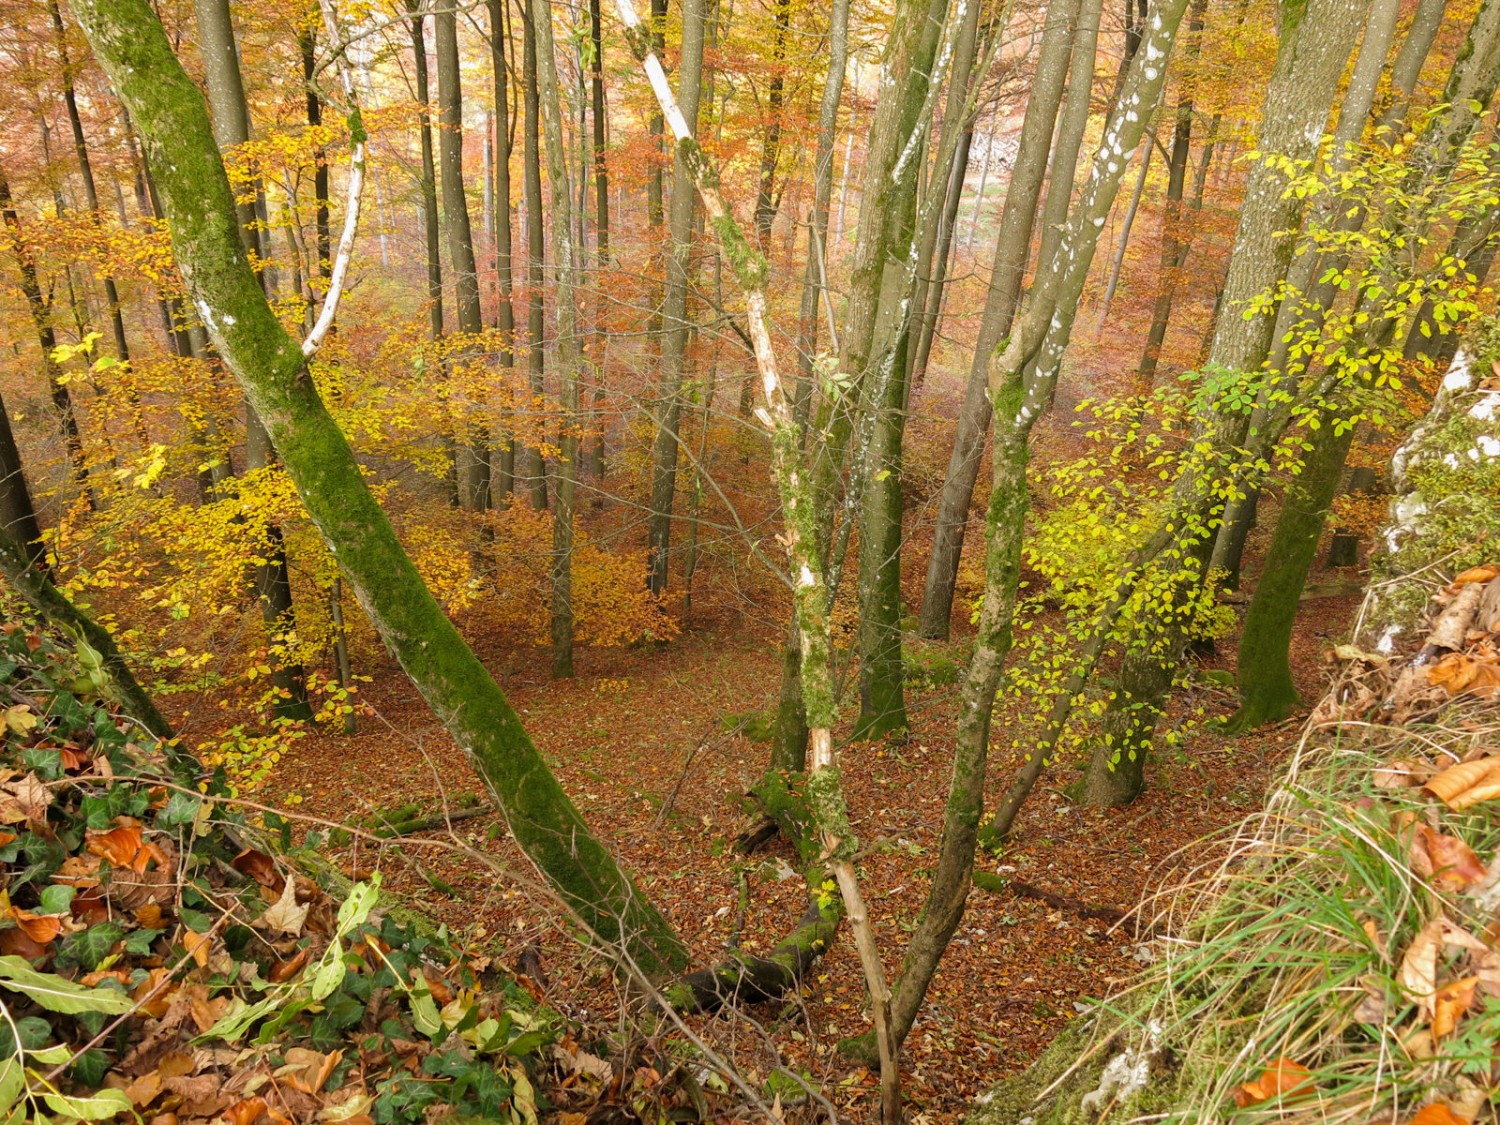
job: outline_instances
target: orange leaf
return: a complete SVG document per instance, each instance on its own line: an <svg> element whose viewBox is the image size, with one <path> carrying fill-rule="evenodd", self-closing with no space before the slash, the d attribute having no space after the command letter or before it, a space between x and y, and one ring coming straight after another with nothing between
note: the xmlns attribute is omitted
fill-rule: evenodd
<svg viewBox="0 0 1500 1125"><path fill-rule="evenodd" d="M309 959L311 951L310 947L304 947L289 959L275 963L269 970L267 978L271 983L282 983L292 978L305 966Z"/></svg>
<svg viewBox="0 0 1500 1125"><path fill-rule="evenodd" d="M1450 766L1430 779L1421 789L1424 794L1441 800L1456 812L1474 804L1500 796L1500 758L1483 758Z"/></svg>
<svg viewBox="0 0 1500 1125"><path fill-rule="evenodd" d="M0 929L0 955L9 956L19 956L31 962L47 955L47 947L33 940L19 927Z"/></svg>
<svg viewBox="0 0 1500 1125"><path fill-rule="evenodd" d="M1500 576L1500 565L1494 564L1487 564L1467 569L1455 577L1449 588L1455 589L1464 585L1477 582L1487 582Z"/></svg>
<svg viewBox="0 0 1500 1125"><path fill-rule="evenodd" d="M1286 1098L1304 1096L1311 1091L1312 1084L1308 1068L1283 1056L1269 1065L1255 1081L1245 1083L1235 1088L1233 1095L1236 1105L1242 1108L1258 1104L1274 1098Z"/></svg>
<svg viewBox="0 0 1500 1125"><path fill-rule="evenodd" d="M31 940L43 946L49 944L59 936L62 928L62 918L56 915L40 915L11 906L8 914L15 922L17 926Z"/></svg>
<svg viewBox="0 0 1500 1125"><path fill-rule="evenodd" d="M1431 685L1444 687L1450 695L1473 694L1482 699L1491 699L1500 696L1500 667L1493 662L1476 660L1464 653L1450 653L1429 668L1427 678Z"/></svg>
<svg viewBox="0 0 1500 1125"><path fill-rule="evenodd" d="M89 834L88 847L91 852L104 858L114 866L129 868L139 874L144 872L149 855L144 855L144 840L142 830L138 824L127 822L107 831Z"/></svg>
<svg viewBox="0 0 1500 1125"><path fill-rule="evenodd" d="M1448 984L1437 990L1434 997L1434 1012L1432 1024L1433 1039L1437 1040L1451 1033L1459 1020L1472 1004L1475 989L1480 977L1472 976Z"/></svg>
<svg viewBox="0 0 1500 1125"><path fill-rule="evenodd" d="M200 968L207 968L212 940L211 935L198 933L185 929L182 940L183 949L190 955Z"/></svg>
<svg viewBox="0 0 1500 1125"><path fill-rule="evenodd" d="M264 1098L256 1097L239 1101L227 1109L220 1115L232 1125L252 1125L267 1112L267 1106Z"/></svg>
<svg viewBox="0 0 1500 1125"><path fill-rule="evenodd" d="M1407 1125L1471 1125L1470 1119L1461 1117L1455 1114L1444 1103L1433 1103L1424 1107L1409 1121Z"/></svg>
<svg viewBox="0 0 1500 1125"><path fill-rule="evenodd" d="M149 902L134 912L135 919L141 927L149 929L162 929L163 915L162 907L154 902Z"/></svg>
<svg viewBox="0 0 1500 1125"><path fill-rule="evenodd" d="M74 918L86 925L94 925L110 919L110 912L103 889L97 884L91 884L83 887L75 896L70 905L70 911Z"/></svg>

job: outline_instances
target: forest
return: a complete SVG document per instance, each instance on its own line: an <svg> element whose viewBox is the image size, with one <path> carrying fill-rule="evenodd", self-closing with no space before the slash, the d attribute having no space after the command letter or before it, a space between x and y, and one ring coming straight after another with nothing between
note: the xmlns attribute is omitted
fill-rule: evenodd
<svg viewBox="0 0 1500 1125"><path fill-rule="evenodd" d="M1500 327L1490 273L1500 236L1500 1L1470 0L301 0L0 0L0 1122L606 1124L715 1121L1046 1124L1249 1121L1430 1125L1500 1120Z"/></svg>

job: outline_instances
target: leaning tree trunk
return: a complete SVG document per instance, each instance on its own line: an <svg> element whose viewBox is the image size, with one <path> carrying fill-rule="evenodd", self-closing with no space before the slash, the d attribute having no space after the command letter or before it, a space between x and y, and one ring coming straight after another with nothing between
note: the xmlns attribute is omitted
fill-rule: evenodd
<svg viewBox="0 0 1500 1125"><path fill-rule="evenodd" d="M139 125L158 176L177 261L195 305L203 310L217 349L264 420L308 511L375 627L491 790L517 842L582 925L650 974L680 968L688 959L681 941L586 826L539 754L504 695L447 618L411 562L375 499L346 440L319 397L300 347L281 327L248 265L236 229L233 200L201 96L172 51L163 27L145 0L80 0L76 8L97 56Z"/></svg>

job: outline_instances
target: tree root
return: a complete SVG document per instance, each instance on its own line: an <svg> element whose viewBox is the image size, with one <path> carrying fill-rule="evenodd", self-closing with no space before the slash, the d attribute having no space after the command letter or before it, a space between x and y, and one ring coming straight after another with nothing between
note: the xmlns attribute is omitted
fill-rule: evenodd
<svg viewBox="0 0 1500 1125"><path fill-rule="evenodd" d="M682 1012L713 1012L727 1005L739 1003L757 1003L779 999L798 988L806 973L828 947L843 917L843 908L839 896L814 896L795 929L765 957L738 953L716 966L685 975L663 990L664 1000Z"/></svg>

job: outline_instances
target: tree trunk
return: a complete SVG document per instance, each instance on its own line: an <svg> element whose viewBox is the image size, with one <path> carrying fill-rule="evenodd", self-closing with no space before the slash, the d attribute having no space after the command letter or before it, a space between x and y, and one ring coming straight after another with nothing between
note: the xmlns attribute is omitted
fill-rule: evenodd
<svg viewBox="0 0 1500 1125"><path fill-rule="evenodd" d="M440 243L440 219L437 200L437 177L432 136L427 51L424 29L423 0L406 0L413 51L415 92L420 114L421 173L419 186L424 234L430 338L436 341L444 336L443 288Z"/></svg>
<svg viewBox="0 0 1500 1125"><path fill-rule="evenodd" d="M463 122L456 11L447 5L439 5L433 13L439 115L438 148L444 228L455 289L455 310L458 332L473 340L483 332L476 261L463 176ZM457 405L460 412L457 471L461 506L471 511L482 512L487 508L489 492L489 442L487 425L470 416L476 405L464 400ZM460 363L470 362L478 355L474 343L466 343L455 356Z"/></svg>
<svg viewBox="0 0 1500 1125"><path fill-rule="evenodd" d="M41 541L41 531L20 454L4 401L0 396L0 537L7 537L18 545L28 565L45 570L47 566L46 548Z"/></svg>
<svg viewBox="0 0 1500 1125"><path fill-rule="evenodd" d="M1227 724L1228 731L1239 732L1288 717L1302 705L1291 672L1289 654L1292 631L1302 591L1314 559L1331 502L1336 494L1356 427L1326 408L1317 415L1320 427L1308 435L1313 447L1300 472L1288 483L1284 503L1253 598L1248 608L1238 648L1237 682L1241 706Z"/></svg>
<svg viewBox="0 0 1500 1125"><path fill-rule="evenodd" d="M312 720L303 666L280 651L285 638L295 633L295 610L283 536L276 522L266 523L265 561L256 567L257 597L266 631L275 697L272 710L278 717L299 721ZM231 13L227 0L196 0L196 14L215 139L221 151L249 141L250 125ZM245 457L247 470L268 469L275 465L275 452L263 422L247 396ZM240 242L245 251L266 262L271 257L260 241L254 203L243 203L237 209Z"/></svg>
<svg viewBox="0 0 1500 1125"><path fill-rule="evenodd" d="M598 264L601 275L610 265L610 218L608 198L609 178L606 144L606 105L603 75L603 44L600 0L589 0L592 58L589 77L592 115L592 163L595 193L595 224ZM607 339L602 322L604 304L601 297L595 296L594 338L597 355L592 424L593 434L581 469L596 480L602 480L605 472L605 424L603 412Z"/></svg>
<svg viewBox="0 0 1500 1125"><path fill-rule="evenodd" d="M1191 144L1196 76L1190 71L1181 89L1175 112L1172 145L1168 159L1168 180L1161 230L1161 246L1158 270L1157 293L1145 347L1137 372L1136 382L1141 393L1146 393L1153 386L1177 290L1179 274L1185 262L1188 243L1185 233L1183 202ZM1189 16L1190 39L1187 48L1195 59L1200 55L1207 0L1195 0Z"/></svg>
<svg viewBox="0 0 1500 1125"><path fill-rule="evenodd" d="M769 244L772 228L778 207L775 180L779 160L785 80L784 65L790 22L791 0L775 0L774 31L770 60L771 74L768 84L765 115L767 124L762 149L758 190L755 203L754 226L759 246L763 253L769 253Z"/></svg>
<svg viewBox="0 0 1500 1125"><path fill-rule="evenodd" d="M947 639L960 558L991 409L986 393L987 372L992 352L1010 330L1030 249L1031 234L1065 81L1080 0L1050 0L1038 62L1024 117L1015 164L1005 197L986 302L940 499L918 626L921 637Z"/></svg>
<svg viewBox="0 0 1500 1125"><path fill-rule="evenodd" d="M523 80L524 89L523 192L526 214L528 321L528 375L531 392L534 397L544 394L545 370L545 310L544 293L545 241L541 178L540 117L535 30L529 17L524 21ZM524 458L517 454L516 487L527 491L533 509L543 510L547 507L548 495L545 464L540 448L527 447Z"/></svg>
<svg viewBox="0 0 1500 1125"><path fill-rule="evenodd" d="M1097 62L1097 48L1102 12L1102 0L1083 0L1078 13L1077 28L1072 41L1065 97L1050 160L1050 172L1041 221L1041 240L1037 260L1039 270L1052 260L1056 253L1071 207L1079 154L1091 113Z"/></svg>
<svg viewBox="0 0 1500 1125"><path fill-rule="evenodd" d="M695 184L681 151L674 158L669 220L661 354L661 376L657 398L657 414L652 455L651 515L648 524L648 588L658 596L667 589L670 556L670 535L676 487L682 384L686 368L686 354L692 327L688 319L691 244L694 222ZM683 0L681 53L678 71L678 101L689 131L696 135L702 79L705 6L703 0Z"/></svg>
<svg viewBox="0 0 1500 1125"><path fill-rule="evenodd" d="M1266 157L1252 167L1223 294L1224 306L1249 314L1219 316L1207 360L1212 367L1249 375L1259 371L1272 346L1276 322L1275 309L1255 308L1254 303L1286 276L1294 247L1301 203L1286 192L1287 169L1312 158L1361 23L1363 5L1353 0L1310 0L1297 19L1284 21L1284 37L1263 107L1258 148ZM1122 664L1119 689L1103 717L1105 736L1096 746L1085 787L1085 799L1110 804L1135 797L1151 738L1187 637L1183 609L1206 575L1218 508L1215 485L1220 473L1215 453L1242 445L1250 422L1247 412L1228 412L1196 421L1195 443L1211 452L1183 466L1174 491L1174 506L1184 513L1172 577L1173 598L1159 615L1139 622Z"/></svg>
<svg viewBox="0 0 1500 1125"><path fill-rule="evenodd" d="M529 0L530 26L535 36L539 106L546 141L553 225L554 301L557 327L556 352L562 413L559 463L555 493L551 609L552 677L569 679L573 674L573 611L571 585L575 486L577 481L580 444L577 427L579 400L579 354L576 307L576 252L573 244L572 199L563 134L550 0Z"/></svg>
<svg viewBox="0 0 1500 1125"><path fill-rule="evenodd" d="M488 0L493 93L495 107L493 157L492 218L495 243L495 266L498 292L496 326L499 336L501 378L507 390L514 388L516 341L513 289L512 195L510 169L512 146L509 66L506 54L505 4L501 0ZM516 447L512 436L503 436L493 456L491 479L490 507L498 507L507 503L514 489Z"/></svg>
<svg viewBox="0 0 1500 1125"><path fill-rule="evenodd" d="M96 503L89 479L86 459L80 430L70 391L65 383L60 381L61 374L52 356L57 343L52 321L51 301L42 294L35 265L4 172L0 169L0 210L11 251L18 264L22 290L38 341L43 375L48 385L49 395L62 432L74 481L93 509Z"/></svg>
<svg viewBox="0 0 1500 1125"><path fill-rule="evenodd" d="M76 8L96 54L138 123L158 176L178 263L196 307L202 308L216 347L265 421L310 516L325 537L353 591L384 640L477 769L506 815L510 832L582 924L608 946L616 944L649 974L684 965L686 952L666 923L592 835L542 759L497 685L458 634L424 584L371 493L346 440L320 400L298 345L279 324L244 257L235 224L233 200L201 96L171 50L164 29L145 0L82 0Z"/></svg>

